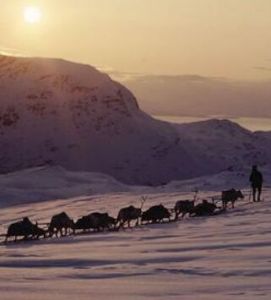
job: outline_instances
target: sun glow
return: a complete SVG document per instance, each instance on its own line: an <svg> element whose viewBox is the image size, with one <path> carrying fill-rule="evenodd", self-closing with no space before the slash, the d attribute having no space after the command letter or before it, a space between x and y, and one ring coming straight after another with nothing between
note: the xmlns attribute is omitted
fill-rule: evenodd
<svg viewBox="0 0 271 300"><path fill-rule="evenodd" d="M39 23L41 20L42 14L40 8L32 6L29 6L24 9L24 19L26 23L35 24L35 23Z"/></svg>

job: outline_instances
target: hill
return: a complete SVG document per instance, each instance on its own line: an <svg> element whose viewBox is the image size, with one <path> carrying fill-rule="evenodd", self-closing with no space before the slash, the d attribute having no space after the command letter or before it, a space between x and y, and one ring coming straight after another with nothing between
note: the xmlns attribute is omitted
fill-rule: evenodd
<svg viewBox="0 0 271 300"><path fill-rule="evenodd" d="M205 170L197 170L194 160L189 154L185 152L180 144L177 132L171 125L164 122L156 121L139 109L136 99L127 89L92 67L56 59L32 58L24 58L0 56L0 172L4 173L41 165L60 165L70 170L89 171L109 174L117 179L130 184L160 184L175 178L185 178L201 174Z"/></svg>
<svg viewBox="0 0 271 300"><path fill-rule="evenodd" d="M151 186L162 185L174 180L187 179L200 176L214 174L233 167L241 167L257 163L262 165L271 162L271 139L261 133L253 133L231 122L215 120L179 126L153 119L139 108L137 101L131 92L105 74L98 71L93 67L57 59L12 57L0 56L0 174L40 166L59 166L72 171L83 171L106 174L124 183Z"/></svg>

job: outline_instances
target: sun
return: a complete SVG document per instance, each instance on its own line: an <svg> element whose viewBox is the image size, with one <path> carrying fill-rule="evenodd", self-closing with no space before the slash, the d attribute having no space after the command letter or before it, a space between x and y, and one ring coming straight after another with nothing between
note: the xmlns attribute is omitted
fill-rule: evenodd
<svg viewBox="0 0 271 300"><path fill-rule="evenodd" d="M39 7L29 6L24 8L24 19L26 23L35 24L40 22L42 17L42 13Z"/></svg>

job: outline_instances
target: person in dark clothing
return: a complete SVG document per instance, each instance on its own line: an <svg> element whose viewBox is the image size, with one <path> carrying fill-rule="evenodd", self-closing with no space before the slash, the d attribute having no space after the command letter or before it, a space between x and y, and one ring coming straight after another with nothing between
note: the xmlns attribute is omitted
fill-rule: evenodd
<svg viewBox="0 0 271 300"><path fill-rule="evenodd" d="M263 178L262 174L258 169L256 165L255 164L252 168L252 171L249 179L251 184L253 197L253 202L258 202L262 199L260 199L262 190ZM256 197L256 193L257 195L257 200Z"/></svg>

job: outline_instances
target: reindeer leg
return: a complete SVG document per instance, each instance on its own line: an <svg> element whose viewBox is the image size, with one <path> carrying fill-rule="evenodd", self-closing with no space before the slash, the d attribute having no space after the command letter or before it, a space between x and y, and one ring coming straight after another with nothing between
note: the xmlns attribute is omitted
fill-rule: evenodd
<svg viewBox="0 0 271 300"><path fill-rule="evenodd" d="M179 213L176 209L175 211L175 221L177 221L179 216Z"/></svg>

